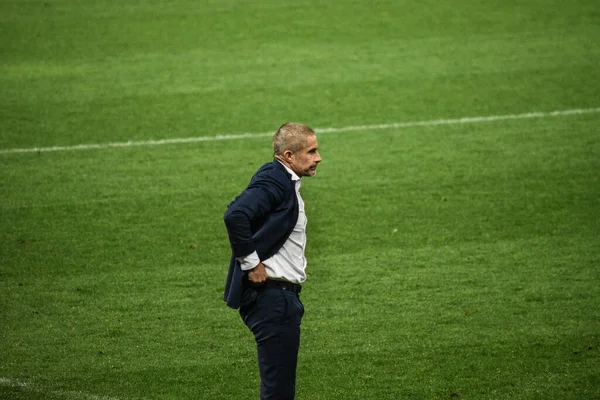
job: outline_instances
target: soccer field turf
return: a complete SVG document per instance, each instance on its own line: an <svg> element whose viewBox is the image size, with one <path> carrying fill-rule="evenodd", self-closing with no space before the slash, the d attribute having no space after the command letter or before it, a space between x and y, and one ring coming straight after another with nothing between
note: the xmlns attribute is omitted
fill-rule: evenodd
<svg viewBox="0 0 600 400"><path fill-rule="evenodd" d="M269 134L285 121L299 121L318 129L322 163L316 177L302 181L308 219L308 278L301 295L306 308L297 382L298 400L429 399L600 399L600 10L596 1L330 1L48 1L0 1L0 399L132 400L137 399L257 399L259 382L253 338L235 312L224 305L222 294L230 253L222 217L228 203L244 188L255 169L272 157Z"/></svg>

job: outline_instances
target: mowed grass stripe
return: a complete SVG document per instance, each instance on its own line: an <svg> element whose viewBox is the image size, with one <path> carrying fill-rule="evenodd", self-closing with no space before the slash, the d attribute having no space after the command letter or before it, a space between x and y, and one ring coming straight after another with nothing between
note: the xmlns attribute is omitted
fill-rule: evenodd
<svg viewBox="0 0 600 400"><path fill-rule="evenodd" d="M80 391L74 391L56 390L35 385L26 381L15 379L0 377L0 387L16 388L22 390L21 394L28 393L27 398L30 398L29 393L38 394L42 396L54 397L63 399L76 400L118 400L118 398L91 394Z"/></svg>
<svg viewBox="0 0 600 400"><path fill-rule="evenodd" d="M600 107L592 108L561 110L546 112L533 112L517 114L496 115L475 117L464 117L453 119L440 119L421 121L387 123L370 125L360 125L335 128L316 128L317 133L333 133L366 130L376 130L422 126L434 126L445 125L466 124L507 120L547 118L594 113L600 112ZM222 134L214 136L207 136L139 141L117 142L101 144L84 144L69 146L60 146L6 149L0 150L0 154L30 153L35 152L70 151L131 147L148 146L154 146L212 141L233 140L271 136L274 132L264 132L262 133Z"/></svg>

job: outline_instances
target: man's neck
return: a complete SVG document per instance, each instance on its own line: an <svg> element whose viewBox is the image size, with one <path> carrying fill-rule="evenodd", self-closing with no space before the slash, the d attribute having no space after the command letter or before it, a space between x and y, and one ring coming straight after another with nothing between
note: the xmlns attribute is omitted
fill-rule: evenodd
<svg viewBox="0 0 600 400"><path fill-rule="evenodd" d="M275 155L275 159L282 164L287 171L291 176L293 181L300 180L300 178L291 168L288 163L281 159L276 156Z"/></svg>

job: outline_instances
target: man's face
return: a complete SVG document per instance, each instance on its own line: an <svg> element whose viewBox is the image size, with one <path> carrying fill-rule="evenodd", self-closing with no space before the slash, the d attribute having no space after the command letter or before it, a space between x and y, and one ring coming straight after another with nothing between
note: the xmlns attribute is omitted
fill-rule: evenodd
<svg viewBox="0 0 600 400"><path fill-rule="evenodd" d="M291 153L290 158L290 167L299 177L308 176L315 176L318 163L322 160L318 152L318 143L315 135L309 135L306 139L306 146L302 149L296 152Z"/></svg>

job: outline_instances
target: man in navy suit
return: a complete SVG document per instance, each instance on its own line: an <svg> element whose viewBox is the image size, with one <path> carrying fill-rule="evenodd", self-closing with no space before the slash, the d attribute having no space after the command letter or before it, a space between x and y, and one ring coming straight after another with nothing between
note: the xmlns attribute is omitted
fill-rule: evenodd
<svg viewBox="0 0 600 400"><path fill-rule="evenodd" d="M300 299L301 284L306 278L306 261L305 254L307 221L302 198L299 191L301 177L314 175L321 160L315 131L304 125L296 123L286 123L280 127L273 137L274 160L259 168L244 191L229 205L224 218L232 250L232 256L226 283L224 298L228 306L239 310L241 318L255 336L261 382L261 400L294 400L297 360L300 341L300 326L304 308Z"/></svg>

